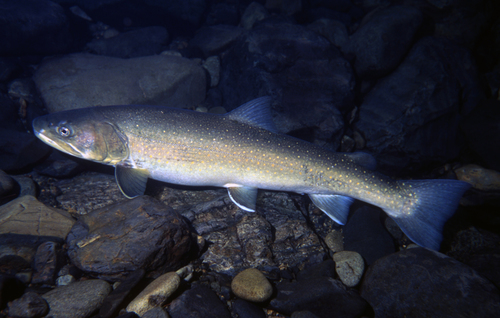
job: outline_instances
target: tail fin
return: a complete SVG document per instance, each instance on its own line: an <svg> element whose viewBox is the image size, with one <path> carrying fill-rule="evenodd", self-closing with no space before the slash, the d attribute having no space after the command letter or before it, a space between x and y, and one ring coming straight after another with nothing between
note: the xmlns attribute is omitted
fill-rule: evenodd
<svg viewBox="0 0 500 318"><path fill-rule="evenodd" d="M470 183L454 180L413 180L409 181L398 181L399 186L412 198L407 201L401 211L387 211L388 213L411 240L421 246L435 250L439 250L442 239L442 231L445 223L455 212L463 193L471 187Z"/></svg>

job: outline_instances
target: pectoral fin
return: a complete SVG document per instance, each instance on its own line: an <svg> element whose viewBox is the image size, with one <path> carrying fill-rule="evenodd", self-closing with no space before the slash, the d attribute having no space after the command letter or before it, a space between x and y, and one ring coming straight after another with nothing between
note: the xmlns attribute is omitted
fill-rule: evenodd
<svg viewBox="0 0 500 318"><path fill-rule="evenodd" d="M144 194L149 173L147 169L136 169L122 165L116 165L115 172L115 177L118 185L121 191L126 197L130 199Z"/></svg>
<svg viewBox="0 0 500 318"><path fill-rule="evenodd" d="M228 192L229 196L234 203L240 208L246 211L255 212L256 206L256 201L258 189L257 188L242 186L234 187L228 187Z"/></svg>
<svg viewBox="0 0 500 318"><path fill-rule="evenodd" d="M311 194L310 194L309 196L316 207L317 207L327 214L331 219L338 223L342 225L346 224L350 205L353 203L354 199L346 196L338 195Z"/></svg>

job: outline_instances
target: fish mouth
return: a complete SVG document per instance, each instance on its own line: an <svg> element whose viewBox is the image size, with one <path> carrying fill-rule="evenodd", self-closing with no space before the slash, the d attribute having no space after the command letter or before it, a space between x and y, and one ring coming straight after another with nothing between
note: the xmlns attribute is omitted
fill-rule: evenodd
<svg viewBox="0 0 500 318"><path fill-rule="evenodd" d="M50 138L46 134L46 130L40 127L40 121L36 119L33 122L33 127L34 135L42 141L48 145L62 152L78 157L84 157L80 150L79 150L72 145L68 143L58 142Z"/></svg>

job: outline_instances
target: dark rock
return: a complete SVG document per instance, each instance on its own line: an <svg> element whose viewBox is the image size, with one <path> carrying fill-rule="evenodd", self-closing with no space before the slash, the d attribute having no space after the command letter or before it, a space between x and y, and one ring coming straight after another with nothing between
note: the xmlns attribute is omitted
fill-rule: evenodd
<svg viewBox="0 0 500 318"><path fill-rule="evenodd" d="M0 105L1 109L0 116L0 122L2 125L1 127L4 129L15 129L20 130L23 126L18 125L19 109L19 104L15 103L8 95L4 94L0 94Z"/></svg>
<svg viewBox="0 0 500 318"><path fill-rule="evenodd" d="M156 307L150 310L149 310L140 317L142 318L169 318L169 316L166 310L161 307Z"/></svg>
<svg viewBox="0 0 500 318"><path fill-rule="evenodd" d="M13 255L5 251L9 246L4 246L0 258L0 273L7 275L14 275L20 272L29 271L31 270L31 262L27 260L21 256L17 255Z"/></svg>
<svg viewBox="0 0 500 318"><path fill-rule="evenodd" d="M206 8L206 0L191 0L187 1L183 0L173 0L169 1L155 0L146 0L147 5L156 6L163 8L171 15L176 18L189 23L194 26L198 26L200 24L202 16Z"/></svg>
<svg viewBox="0 0 500 318"><path fill-rule="evenodd" d="M36 251L39 245L45 242L52 241L62 244L64 241L60 238L56 237L32 235L9 234L0 234L0 272L13 275L30 269L35 257Z"/></svg>
<svg viewBox="0 0 500 318"><path fill-rule="evenodd" d="M354 67L358 75L363 78L378 78L389 73L396 68L410 48L412 44L414 35L422 22L422 15L419 10L409 6L395 6L379 10L370 15L365 17L365 20L352 36L346 50L356 56Z"/></svg>
<svg viewBox="0 0 500 318"><path fill-rule="evenodd" d="M263 5L259 3L254 1L249 4L245 9L241 18L240 25L244 28L248 30L252 29L255 23L269 17L269 13Z"/></svg>
<svg viewBox="0 0 500 318"><path fill-rule="evenodd" d="M38 246L35 256L34 266L35 272L32 279L32 284L44 284L53 285L54 283L55 276L58 270L58 266L60 262L61 255L58 255L60 251L60 247L58 243L53 242L49 241L43 243Z"/></svg>
<svg viewBox="0 0 500 318"><path fill-rule="evenodd" d="M294 312L298 311L307 310L320 318L324 318L331 317L334 312L336 317L359 317L364 311L366 307L366 301L362 299L356 291L348 289L339 281L329 277L321 276L317 276L295 282L284 282L278 283L276 287L278 291L276 298L272 299L270 303L271 308L285 315L290 315Z"/></svg>
<svg viewBox="0 0 500 318"><path fill-rule="evenodd" d="M0 198L2 198L14 191L16 183L13 178L4 172L5 171L0 170Z"/></svg>
<svg viewBox="0 0 500 318"><path fill-rule="evenodd" d="M109 56L124 58L129 58L159 54L166 45L168 38L168 31L163 27L155 26L157 27L147 27L119 34L119 35L106 39L97 39L87 44L87 49L92 53Z"/></svg>
<svg viewBox="0 0 500 318"><path fill-rule="evenodd" d="M300 271L297 276L297 280L302 281L306 281L309 279L317 277L329 277L333 278L336 274L335 265L334 261L331 259L322 262L314 266L305 269Z"/></svg>
<svg viewBox="0 0 500 318"><path fill-rule="evenodd" d="M256 214L245 215L236 226L236 230L239 241L242 247L242 251L245 255L248 262L257 267L263 266L276 265L271 261L273 257L271 249L271 244L273 236L272 228L268 221L263 217Z"/></svg>
<svg viewBox="0 0 500 318"><path fill-rule="evenodd" d="M311 0L309 5L316 7L325 7L336 11L345 12L349 11L353 5L350 0L337 0L333 1L329 0Z"/></svg>
<svg viewBox="0 0 500 318"><path fill-rule="evenodd" d="M346 50L346 45L348 44L349 38L348 32L346 26L342 23L336 20L328 19L319 19L307 26L307 28L317 33L322 35L326 38L343 52Z"/></svg>
<svg viewBox="0 0 500 318"><path fill-rule="evenodd" d="M69 26L67 18L62 7L54 2L46 0L22 0L14 2L6 0L2 0L0 3L3 13L0 19L0 33L4 35L0 51L0 55L34 55L38 54L45 55L63 53L67 51L71 42L69 34Z"/></svg>
<svg viewBox="0 0 500 318"><path fill-rule="evenodd" d="M7 303L8 302L18 298L23 294L25 287L23 283L19 280L13 276L0 274L0 309L4 309Z"/></svg>
<svg viewBox="0 0 500 318"><path fill-rule="evenodd" d="M485 29L493 20L499 16L494 13L498 10L498 3L483 0L479 1L474 1L448 0L446 1L435 0L431 1L411 1L411 4L425 8L427 14L432 20L434 32L436 36L449 39L456 43L467 47L472 50Z"/></svg>
<svg viewBox="0 0 500 318"><path fill-rule="evenodd" d="M108 283L102 280L92 279L73 283L66 286L60 286L42 295L49 305L50 310L47 317L58 318L65 318L69 317L76 318L86 318L92 313L100 307L104 299L110 292L112 288Z"/></svg>
<svg viewBox="0 0 500 318"><path fill-rule="evenodd" d="M359 253L365 260L368 266L380 258L395 252L395 244L391 236L384 226L381 220L381 211L375 207L365 206L354 211L347 223L343 228L344 240L344 247L346 251L354 251Z"/></svg>
<svg viewBox="0 0 500 318"><path fill-rule="evenodd" d="M53 151L49 157L43 161L43 163L35 167L34 170L35 171L42 175L57 178L67 178L75 176L77 173L81 172L82 168L77 162L73 160L68 156L64 155L58 151Z"/></svg>
<svg viewBox="0 0 500 318"><path fill-rule="evenodd" d="M32 134L22 131L11 129L2 129L0 131L0 170L11 171L21 170L35 163L49 153L50 147L46 145Z"/></svg>
<svg viewBox="0 0 500 318"><path fill-rule="evenodd" d="M31 177L19 176L13 176L13 178L17 183L17 185L19 189L19 197L25 196L28 195L35 197L37 194L37 186L33 179Z"/></svg>
<svg viewBox="0 0 500 318"><path fill-rule="evenodd" d="M293 131L298 138L305 131L322 145L328 142L330 147L335 148L340 144L343 119L339 110L344 111L353 106L354 75L349 63L342 57L340 52L323 37L301 26L285 22L277 22L266 19L239 38L235 43L222 57L221 63L222 67L221 80L219 85L223 94L224 108L230 110L257 96L270 95L279 107L274 107L278 115L274 119L280 131L288 133Z"/></svg>
<svg viewBox="0 0 500 318"><path fill-rule="evenodd" d="M168 309L169 313L172 318L183 318L187 317L198 318L230 318L231 315L225 306L217 296L210 288L200 285L196 285L185 292L180 296L171 302L170 306Z"/></svg>
<svg viewBox="0 0 500 318"><path fill-rule="evenodd" d="M305 11L303 11L301 17L302 17L301 21L302 23L302 19L305 23L312 23L315 21L325 19L338 21L343 24L347 26L351 26L353 17L348 13L338 11L323 7L319 7L317 8L311 8Z"/></svg>
<svg viewBox="0 0 500 318"><path fill-rule="evenodd" d="M59 181L54 185L63 193L56 198L61 205L63 209L79 214L86 214L92 211L115 203L129 201L122 194L117 185L113 175L102 174L93 172L83 174L71 179L64 179Z"/></svg>
<svg viewBox="0 0 500 318"><path fill-rule="evenodd" d="M11 302L8 307L8 311L10 316L14 317L33 318L37 318L42 317L46 315L49 309L47 302L41 296L36 293L32 292L26 292L22 297Z"/></svg>
<svg viewBox="0 0 500 318"><path fill-rule="evenodd" d="M370 266L362 283L361 294L372 306L376 317L455 317L459 316L468 317L493 317L500 311L500 291L490 282L479 275L469 267L440 253L422 248L413 248L396 253L380 259Z"/></svg>
<svg viewBox="0 0 500 318"><path fill-rule="evenodd" d="M414 46L400 66L390 75L379 81L367 95L359 109L359 118L353 128L366 139L366 149L376 155L379 165L377 169L387 174L396 174L403 170L418 169L430 164L442 163L450 160L459 154L461 143L458 127L461 116L468 114L477 104L481 95L478 88L474 64L468 51L442 39L430 37L421 40Z"/></svg>
<svg viewBox="0 0 500 318"><path fill-rule="evenodd" d="M493 251L485 251L480 253L472 254L466 262L466 264L493 283L497 288L500 288L500 272L498 269L498 264L500 264L500 250Z"/></svg>
<svg viewBox="0 0 500 318"><path fill-rule="evenodd" d="M222 24L227 25L237 25L239 21L239 17L238 8L233 4L226 3L213 3L211 6L206 18L206 25L220 25Z"/></svg>
<svg viewBox="0 0 500 318"><path fill-rule="evenodd" d="M200 257L212 270L234 276L237 272L249 267L257 267L262 270L269 271L277 268L278 264L286 264L291 267L297 266L301 268L322 262L325 252L317 235L311 228L288 194L284 193L264 193L259 197L258 206L263 206L263 212L256 215L252 215L237 208L227 196L208 202L202 202L182 213L192 221L194 229L209 243L208 250Z"/></svg>
<svg viewBox="0 0 500 318"><path fill-rule="evenodd" d="M291 318L318 318L318 316L314 315L314 314L307 310L303 310L305 311L297 311L293 313L292 312Z"/></svg>
<svg viewBox="0 0 500 318"><path fill-rule="evenodd" d="M467 138L468 146L478 155L481 162L486 167L500 171L500 147L496 147L500 142L500 127L498 123L500 120L500 101L492 100L487 101L472 111L463 121L462 126L464 132Z"/></svg>
<svg viewBox="0 0 500 318"><path fill-rule="evenodd" d="M5 82L9 80L13 75L18 68L19 67L13 58L0 57L0 82Z"/></svg>
<svg viewBox="0 0 500 318"><path fill-rule="evenodd" d="M232 310L237 314L239 318L264 318L267 316L266 315L263 309L257 306L250 302L246 301L242 299L237 299L232 305Z"/></svg>
<svg viewBox="0 0 500 318"><path fill-rule="evenodd" d="M164 271L179 268L186 260L192 244L192 239L188 223L179 214L168 207L147 196L142 196L132 200L112 205L82 216L69 233L67 239L68 247L68 255L73 263L82 270L106 278L116 280L140 268L147 270L154 270L161 266Z"/></svg>
<svg viewBox="0 0 500 318"><path fill-rule="evenodd" d="M138 318L141 317L136 314L137 313L131 312L127 312L129 313L125 313L118 316L115 318Z"/></svg>
<svg viewBox="0 0 500 318"><path fill-rule="evenodd" d="M222 52L235 42L236 39L245 31L241 28L229 25L217 25L215 26L204 27L198 30L196 34L193 38L189 43L190 47L196 48L202 51L205 57L207 57L218 54Z"/></svg>
<svg viewBox="0 0 500 318"><path fill-rule="evenodd" d="M138 269L125 278L104 300L102 305L99 311L99 316L102 318L108 318L113 317L123 304L124 301L143 277L146 272L142 269Z"/></svg>

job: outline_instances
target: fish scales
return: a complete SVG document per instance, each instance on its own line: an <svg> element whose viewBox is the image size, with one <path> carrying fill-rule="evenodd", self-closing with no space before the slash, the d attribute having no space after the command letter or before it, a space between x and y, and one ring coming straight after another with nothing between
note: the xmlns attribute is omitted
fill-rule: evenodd
<svg viewBox="0 0 500 318"><path fill-rule="evenodd" d="M332 153L314 145L291 137L275 134L263 129L232 121L220 116L208 114L201 118L195 113L172 109L160 112L169 116L160 117L157 108L136 112L135 126L127 126L122 130L128 132L130 155L138 168L149 169L152 178L185 185L202 185L223 186L229 183L245 184L256 188L307 193L313 191L326 194L332 192L348 195L376 205L390 204L395 209L401 208L401 197L399 186L393 180L359 167L346 155Z"/></svg>
<svg viewBox="0 0 500 318"><path fill-rule="evenodd" d="M157 106L112 106L83 109L52 114L35 119L33 125L36 136L57 149L78 157L115 166L116 180L123 193L130 198L143 194L148 178L184 185L226 187L230 197L237 206L247 211L256 211L255 203L258 189L285 191L308 194L314 204L339 224L346 224L350 205L356 199L378 206L394 219L410 239L423 246L438 250L442 237L441 232L445 222L455 211L461 196L471 186L464 182L453 180L394 180L374 171L374 158L365 153L341 153L331 152L315 145L277 132L270 118L270 98L263 97L249 102L226 115L210 114Z"/></svg>

